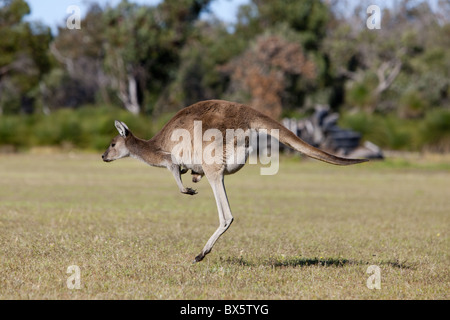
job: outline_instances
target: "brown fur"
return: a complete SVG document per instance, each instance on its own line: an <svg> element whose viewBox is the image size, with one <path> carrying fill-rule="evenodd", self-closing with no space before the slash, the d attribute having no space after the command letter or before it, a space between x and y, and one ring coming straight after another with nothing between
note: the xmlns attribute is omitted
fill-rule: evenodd
<svg viewBox="0 0 450 320"><path fill-rule="evenodd" d="M143 140L135 137L124 123L116 121L116 126L119 131L120 135L114 138L110 146L102 156L103 160L107 162L129 156L137 158L152 166L165 167L171 171L181 192L192 195L196 194L195 190L182 186L181 175L191 170L193 182L198 182L205 174L212 188L216 199L219 214L220 226L209 240L200 254L194 260L201 261L207 253L209 253L217 239L227 230L233 220L229 206L222 177L226 174L232 174L240 170L244 164L228 168L226 162L210 164L203 163L197 166L175 162L172 151L179 141L171 141L172 132L177 129L186 129L194 138L194 121L202 121L202 134L209 129L216 129L220 131L225 139L227 129L258 130L265 129L269 134L271 129L278 129L280 142L310 157L329 163L337 165L349 165L368 161L364 159L346 159L329 154L306 143L289 130L273 119L245 105L221 100L210 100L197 103L181 110L150 140ZM202 142L204 147L214 142ZM227 156L224 149L223 160ZM188 143L193 144L192 138Z"/></svg>

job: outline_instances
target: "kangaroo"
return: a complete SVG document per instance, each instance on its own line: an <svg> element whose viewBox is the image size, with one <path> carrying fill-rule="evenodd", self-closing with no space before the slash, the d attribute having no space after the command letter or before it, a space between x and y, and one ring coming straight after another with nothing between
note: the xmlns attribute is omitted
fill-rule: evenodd
<svg viewBox="0 0 450 320"><path fill-rule="evenodd" d="M219 100L209 100L196 103L179 111L151 140L144 140L134 136L125 123L115 120L115 126L119 133L112 141L108 148L102 156L103 161L108 162L130 156L146 163L151 166L167 168L173 175L181 194L195 195L197 191L183 185L181 175L191 170L193 182L198 182L205 175L212 189L216 202L219 218L219 226L207 242L200 254L195 257L194 263L202 261L211 250L218 239L230 226L233 221L233 216L230 208L224 183L224 176L238 172L245 164L249 151L247 143L245 149L245 160L238 163L227 161L227 149L224 150L221 159L212 163L204 160L196 161L187 161L174 151L176 145L180 143L178 139L174 141L172 135L175 130L182 129L190 134L188 141L183 141L185 146L191 148L194 143L192 137L195 137L194 122L201 121L202 125L202 134L209 129L218 130L225 138L227 129L255 130L257 133L261 130L279 130L279 141L287 146L296 150L312 158L332 164L345 166L361 163L369 160L363 159L349 159L338 157L323 151L308 144L278 122L250 107L242 104ZM204 149L209 145L226 144L226 141L211 140L210 142L200 141ZM232 147L236 152L236 144ZM195 155L190 154L191 160Z"/></svg>

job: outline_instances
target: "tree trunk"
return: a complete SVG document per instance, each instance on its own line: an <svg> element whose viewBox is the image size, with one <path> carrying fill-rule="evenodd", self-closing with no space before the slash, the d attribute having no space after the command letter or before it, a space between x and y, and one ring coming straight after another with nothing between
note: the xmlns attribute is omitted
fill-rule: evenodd
<svg viewBox="0 0 450 320"><path fill-rule="evenodd" d="M138 100L137 84L136 80L132 75L128 74L126 82L124 81L120 81L119 87L119 93L118 95L124 106L128 111L134 114L139 114L141 109Z"/></svg>

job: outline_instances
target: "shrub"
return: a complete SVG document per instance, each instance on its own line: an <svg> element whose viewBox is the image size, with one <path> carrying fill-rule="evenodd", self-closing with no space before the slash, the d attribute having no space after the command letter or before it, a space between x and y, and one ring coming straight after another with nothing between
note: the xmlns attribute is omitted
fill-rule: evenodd
<svg viewBox="0 0 450 320"><path fill-rule="evenodd" d="M114 126L114 119L124 121L137 136L144 138L150 138L153 134L153 127L152 122L148 118L141 116L135 116L124 110L103 106L96 107L92 106L75 109L65 109L59 110L48 115L9 115L0 117L0 145L12 145L20 147L43 146L62 146L69 145L77 148L97 150L101 150L105 148L113 137L118 134Z"/></svg>
<svg viewBox="0 0 450 320"><path fill-rule="evenodd" d="M419 118L423 116L428 107L428 103L422 96L420 92L413 90L409 90L404 93L400 99L400 103L398 111L400 117L405 118Z"/></svg>
<svg viewBox="0 0 450 320"><path fill-rule="evenodd" d="M432 111L427 114L420 128L421 139L425 149L432 151L439 152L450 152L450 110L441 109L437 109Z"/></svg>
<svg viewBox="0 0 450 320"><path fill-rule="evenodd" d="M26 138L25 140L24 137L28 136L28 126L31 121L25 117L15 115L13 116L0 116L0 145L13 145L18 147L22 147L27 146Z"/></svg>
<svg viewBox="0 0 450 320"><path fill-rule="evenodd" d="M21 149L36 146L71 146L76 148L101 151L106 148L113 137L118 134L114 126L114 120L120 120L126 123L134 133L141 138L148 139L158 130L169 121L173 113L163 115L153 121L145 116L135 116L124 110L105 106L89 106L74 110L70 109L59 110L49 115L8 115L0 116L0 145L10 145ZM425 119L402 119L392 115L367 114L363 112L342 114L340 120L340 127L349 128L362 134L364 140L368 140L385 149L417 151L423 149L438 152L450 152L450 110L438 109L426 113Z"/></svg>
<svg viewBox="0 0 450 320"><path fill-rule="evenodd" d="M351 129L362 134L363 140L368 140L376 144L382 148L394 150L416 150L419 146L419 142L417 130L417 120L412 120L400 119L391 115L367 114L368 113L358 112L360 113L344 114L340 120L340 124L342 127Z"/></svg>

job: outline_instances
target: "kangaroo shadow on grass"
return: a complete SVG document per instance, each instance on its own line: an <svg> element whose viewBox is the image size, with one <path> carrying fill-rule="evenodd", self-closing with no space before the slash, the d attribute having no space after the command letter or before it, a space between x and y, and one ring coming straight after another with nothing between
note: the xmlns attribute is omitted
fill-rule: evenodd
<svg viewBox="0 0 450 320"><path fill-rule="evenodd" d="M401 262L397 260L393 261L376 261L370 262L359 260L354 260L342 258L310 258L296 256L292 257L271 257L265 260L259 261L251 261L243 257L231 257L225 260L225 262L232 264L251 267L260 266L267 266L275 268L300 267L322 266L323 267L343 267L349 265L373 265L382 266L384 265L401 269L414 269L414 265L407 262L408 261Z"/></svg>

